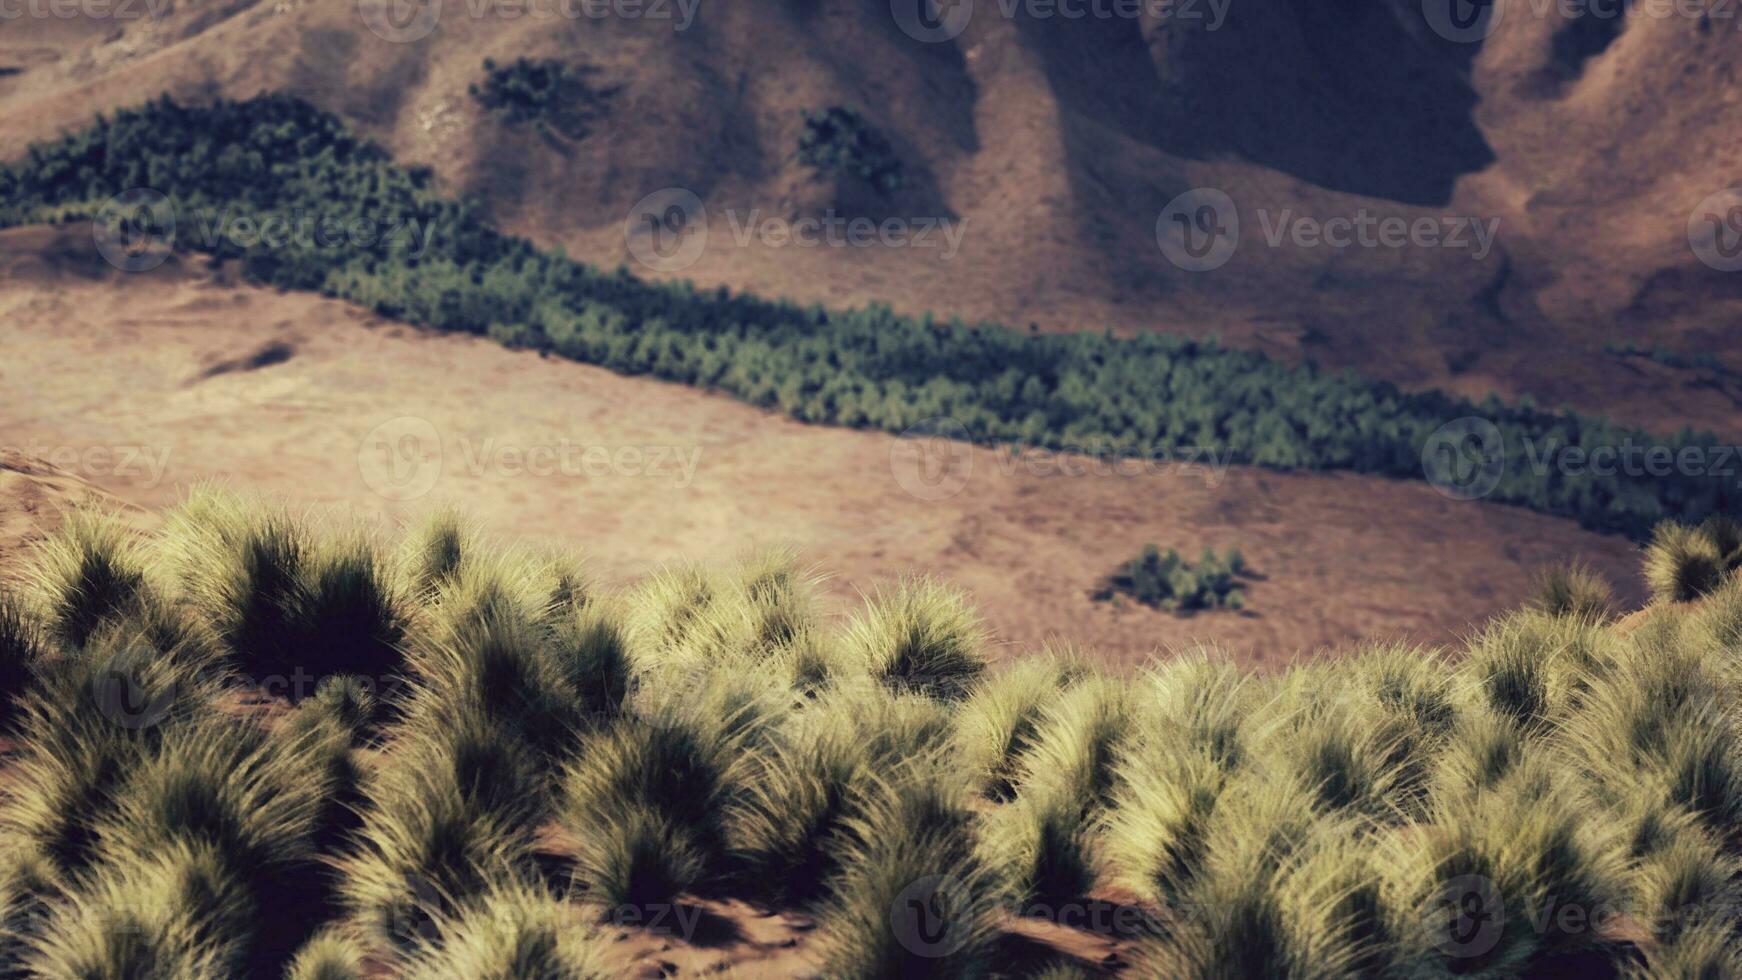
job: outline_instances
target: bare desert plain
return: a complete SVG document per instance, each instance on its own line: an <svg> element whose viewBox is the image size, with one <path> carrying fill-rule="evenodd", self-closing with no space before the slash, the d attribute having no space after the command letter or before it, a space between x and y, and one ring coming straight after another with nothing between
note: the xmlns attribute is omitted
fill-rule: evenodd
<svg viewBox="0 0 1742 980"><path fill-rule="evenodd" d="M1276 667L1334 646L1383 641L1445 644L1513 604L1543 565L1582 556L1615 582L1629 606L1643 596L1634 544L1517 508L1449 499L1427 484L1342 474L1294 474L1180 461L1113 468L1105 461L1008 452L802 424L721 396L383 320L336 301L234 284L199 260L175 261L150 273L124 276L102 264L82 228L18 230L0 235L0 316L5 342L0 424L13 451L49 463L145 512L161 511L191 486L211 480L293 502L400 521L453 504L501 535L580 548L605 580L623 585L665 562L785 544L831 575L831 592L845 598L901 575L930 574L961 585L976 599L1003 654L1066 641L1124 665L1199 642L1219 644L1251 663ZM1249 585L1249 611L1187 617L1090 599L1103 576L1149 541L1194 556L1205 547L1240 549L1260 577Z"/></svg>

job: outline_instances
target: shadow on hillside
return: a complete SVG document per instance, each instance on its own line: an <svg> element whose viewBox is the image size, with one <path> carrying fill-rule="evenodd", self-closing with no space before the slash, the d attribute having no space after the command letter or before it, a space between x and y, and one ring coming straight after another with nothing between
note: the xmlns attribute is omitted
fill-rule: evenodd
<svg viewBox="0 0 1742 980"><path fill-rule="evenodd" d="M1481 44L1448 42L1428 28L1420 4L1393 0L1268 0L1214 5L1205 2L1177 5L1178 15L1163 19L1102 18L1025 20L1020 23L1025 41L1041 54L1061 104L1113 131L1171 154L1197 159L1233 155L1336 191L1431 207L1448 202L1457 177L1486 167L1495 156L1471 117L1478 100L1469 80L1470 65Z"/></svg>

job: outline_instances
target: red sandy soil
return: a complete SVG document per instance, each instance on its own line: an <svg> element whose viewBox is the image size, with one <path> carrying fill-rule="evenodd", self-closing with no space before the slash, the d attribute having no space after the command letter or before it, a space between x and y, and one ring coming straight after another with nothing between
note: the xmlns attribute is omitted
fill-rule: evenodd
<svg viewBox="0 0 1742 980"><path fill-rule="evenodd" d="M1067 639L1122 665L1195 640L1222 644L1254 664L1275 665L1328 646L1385 638L1444 644L1521 599L1540 565L1582 556L1618 583L1627 602L1641 598L1635 547L1520 508L1448 500L1427 484L1338 474L1318 475L1167 465L1148 473L1071 475L1073 462L1013 461L1006 452L953 446L930 472L945 498L915 480L926 444L875 433L808 426L713 394L503 348L483 338L433 334L369 316L337 301L227 284L195 260L128 277L104 273L77 230L25 229L0 235L0 429L7 443L146 510L160 510L199 480L394 520L409 519L443 502L457 504L498 533L581 549L606 579L621 584L665 561L722 558L757 544L790 544L827 572L842 603L879 582L909 572L934 574L970 590L1006 653ZM1195 553L1238 546L1263 578L1250 584L1249 611L1184 617L1091 601L1097 581L1148 541ZM537 449L569 445L582 465L568 475L539 466ZM694 461L687 480L677 458Z"/></svg>

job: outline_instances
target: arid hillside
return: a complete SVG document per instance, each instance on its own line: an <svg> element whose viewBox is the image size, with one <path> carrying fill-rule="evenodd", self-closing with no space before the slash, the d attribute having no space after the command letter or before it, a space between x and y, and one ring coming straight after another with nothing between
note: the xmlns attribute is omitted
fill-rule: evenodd
<svg viewBox="0 0 1742 980"><path fill-rule="evenodd" d="M928 43L902 5L869 0L576 4L457 0L435 6L330 0L133 2L101 17L28 16L7 22L0 58L0 155L11 157L100 111L168 92L185 99L286 89L340 114L408 161L433 166L446 190L483 199L504 226L593 262L829 303L889 302L900 308L1058 329L1183 330L1419 384L1564 403L1645 425L1738 431L1737 392L1728 379L1604 352L1611 341L1724 355L1742 281L1724 258L1737 236L1724 192L1742 159L1734 81L1737 25L1718 8L1697 18L1641 3L1568 20L1557 5L1500 0L1490 21L1462 33L1403 0L1367 0L1324 7L1283 2L1183 4L1168 16L1043 16L1049 5L956 4L940 30L951 37ZM486 59L521 58L554 58L584 70L601 96L599 115L579 139L504 124L468 97ZM804 108L854 107L890 139L909 179L891 195L815 174L797 159ZM649 193L686 189L707 207L706 248L681 268L641 266L625 243L625 222ZM1224 191L1238 218L1238 247L1218 268L1193 272L1169 260L1156 236L1180 235L1178 195L1196 187ZM794 246L777 231L799 217L941 220L959 235L908 247ZM1423 233L1336 248L1316 236L1391 218Z"/></svg>
<svg viewBox="0 0 1742 980"><path fill-rule="evenodd" d="M0 429L17 449L152 512L172 504L184 488L210 479L308 504L347 506L372 517L407 518L447 502L462 507L501 535L580 548L609 581L626 582L667 561L770 544L795 544L806 559L839 574L830 589L843 599L904 573L942 575L971 591L1004 649L1029 649L1065 637L1122 664L1198 641L1221 643L1253 664L1277 666L1327 646L1383 638L1448 643L1517 601L1542 565L1583 556L1616 583L1629 607L1644 598L1633 544L1513 507L1450 500L1423 482L1174 464L1116 473L1086 461L908 441L875 433L809 426L715 395L504 348L481 338L432 334L364 315L340 302L237 285L192 259L129 277L105 267L75 229L33 228L0 234L0 335L8 354L0 376ZM1261 577L1249 585L1249 610L1184 617L1090 600L1100 579L1150 541L1196 556L1204 547L1240 548Z"/></svg>

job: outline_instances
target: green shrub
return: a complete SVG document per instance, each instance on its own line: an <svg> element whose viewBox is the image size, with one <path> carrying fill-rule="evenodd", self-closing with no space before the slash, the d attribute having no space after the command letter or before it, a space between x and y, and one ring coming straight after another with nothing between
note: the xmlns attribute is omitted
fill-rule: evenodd
<svg viewBox="0 0 1742 980"><path fill-rule="evenodd" d="M483 60L484 82L469 86L469 95L487 110L511 125L531 125L541 132L555 132L578 141L589 135L591 128L604 114L607 102L615 89L602 90L592 85L591 78L598 70L591 66L572 66L553 59L532 60L522 57L507 65L499 65L491 59Z"/></svg>
<svg viewBox="0 0 1742 980"><path fill-rule="evenodd" d="M799 140L799 159L801 163L826 173L842 173L854 177L885 195L900 189L905 183L904 167L887 139L867 122L857 110L838 106L832 106L818 112L803 111L804 127Z"/></svg>
<svg viewBox="0 0 1742 980"><path fill-rule="evenodd" d="M1145 605L1183 614L1218 608L1244 608L1242 577L1249 573L1238 550L1231 550L1224 559L1208 548L1196 565L1185 562L1175 549L1169 549L1164 555L1154 544L1146 545L1140 556L1120 566L1094 595L1096 599L1105 601L1124 594Z"/></svg>

